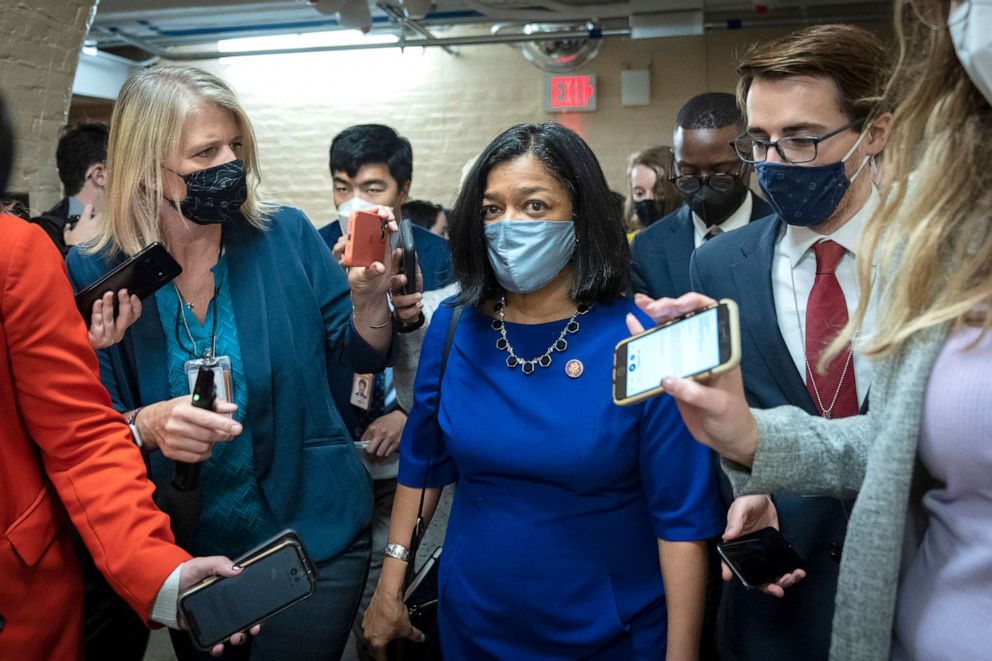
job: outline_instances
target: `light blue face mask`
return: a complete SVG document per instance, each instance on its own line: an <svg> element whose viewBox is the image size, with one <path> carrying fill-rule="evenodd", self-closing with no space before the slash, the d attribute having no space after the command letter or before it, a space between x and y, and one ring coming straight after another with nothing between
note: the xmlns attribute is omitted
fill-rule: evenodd
<svg viewBox="0 0 992 661"><path fill-rule="evenodd" d="M525 293L537 291L553 280L571 260L575 250L576 239L574 221L520 220L503 220L486 225L484 229L489 259L499 283L508 292Z"/></svg>

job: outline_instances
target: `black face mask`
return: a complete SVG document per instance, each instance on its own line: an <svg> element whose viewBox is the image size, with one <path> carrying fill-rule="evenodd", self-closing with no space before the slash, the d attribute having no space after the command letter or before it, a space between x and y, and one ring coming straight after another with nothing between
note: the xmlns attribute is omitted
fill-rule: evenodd
<svg viewBox="0 0 992 661"><path fill-rule="evenodd" d="M179 209L183 216L200 225L220 224L245 220L241 208L247 198L247 183L243 160L236 160L181 176L186 185L187 191L185 199L180 202Z"/></svg>
<svg viewBox="0 0 992 661"><path fill-rule="evenodd" d="M732 188L726 191L716 191L707 182L703 183L697 191L691 194L687 194L680 191L680 195L692 211L696 213L708 228L720 224L728 218L741 206L748 192L748 187L743 178L737 177Z"/></svg>
<svg viewBox="0 0 992 661"><path fill-rule="evenodd" d="M661 218L661 212L656 200L650 199L644 199L634 203L634 209L635 213L641 224L645 227L649 226Z"/></svg>

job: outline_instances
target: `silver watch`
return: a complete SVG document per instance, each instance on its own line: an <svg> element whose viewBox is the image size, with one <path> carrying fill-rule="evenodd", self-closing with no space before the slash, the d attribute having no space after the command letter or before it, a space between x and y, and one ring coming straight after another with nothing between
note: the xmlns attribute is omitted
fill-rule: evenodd
<svg viewBox="0 0 992 661"><path fill-rule="evenodd" d="M403 562L407 562L409 558L409 550L405 547L399 544L390 542L385 546L384 554L389 557L399 560Z"/></svg>

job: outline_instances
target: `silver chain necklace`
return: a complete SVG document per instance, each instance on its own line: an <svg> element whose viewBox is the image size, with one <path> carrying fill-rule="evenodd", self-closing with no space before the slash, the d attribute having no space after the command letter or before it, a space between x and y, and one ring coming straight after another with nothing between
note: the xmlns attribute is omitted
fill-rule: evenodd
<svg viewBox="0 0 992 661"><path fill-rule="evenodd" d="M796 317L806 369L818 404L824 418L831 419L833 410L835 406L845 379L853 360L854 343L860 335L860 328L856 333L848 353L841 376L829 407L824 407L815 378L815 373L810 364L806 347L805 336L798 305L798 298L793 269L790 264L790 272Z"/></svg>
<svg viewBox="0 0 992 661"><path fill-rule="evenodd" d="M506 362L508 368L514 369L519 365L524 375L530 375L534 373L537 366L544 368L551 367L553 351L564 352L569 345L565 335L578 333L580 326L576 318L589 312L590 306L581 303L565 325L558 337L541 356L531 359L525 359L518 357L509 341L507 335L505 321L506 302L504 294L495 307L499 319L492 320L491 327L498 332L500 336L496 343L496 348L508 354Z"/></svg>

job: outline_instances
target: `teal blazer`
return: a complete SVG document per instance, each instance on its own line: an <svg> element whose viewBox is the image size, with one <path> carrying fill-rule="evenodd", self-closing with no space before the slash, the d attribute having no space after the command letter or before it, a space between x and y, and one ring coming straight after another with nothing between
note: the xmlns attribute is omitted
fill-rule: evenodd
<svg viewBox="0 0 992 661"><path fill-rule="evenodd" d="M327 363L338 360L359 372L377 372L388 366L392 357L379 354L360 337L352 324L350 294L346 277L305 215L298 210L282 206L271 218L269 228L263 232L246 225L225 225L223 241L228 261L231 292L249 394L247 420L253 432L255 468L264 494L278 524L296 529L315 560L324 561L338 554L371 523L372 497L370 480L351 444L352 439L331 399ZM165 339L154 296L144 300L142 315L119 344L99 352L101 378L117 410L122 411L170 399ZM73 248L66 260L72 285L78 292L122 260L123 256L87 255ZM150 476L158 486L172 478L174 464L158 451L150 455Z"/></svg>

